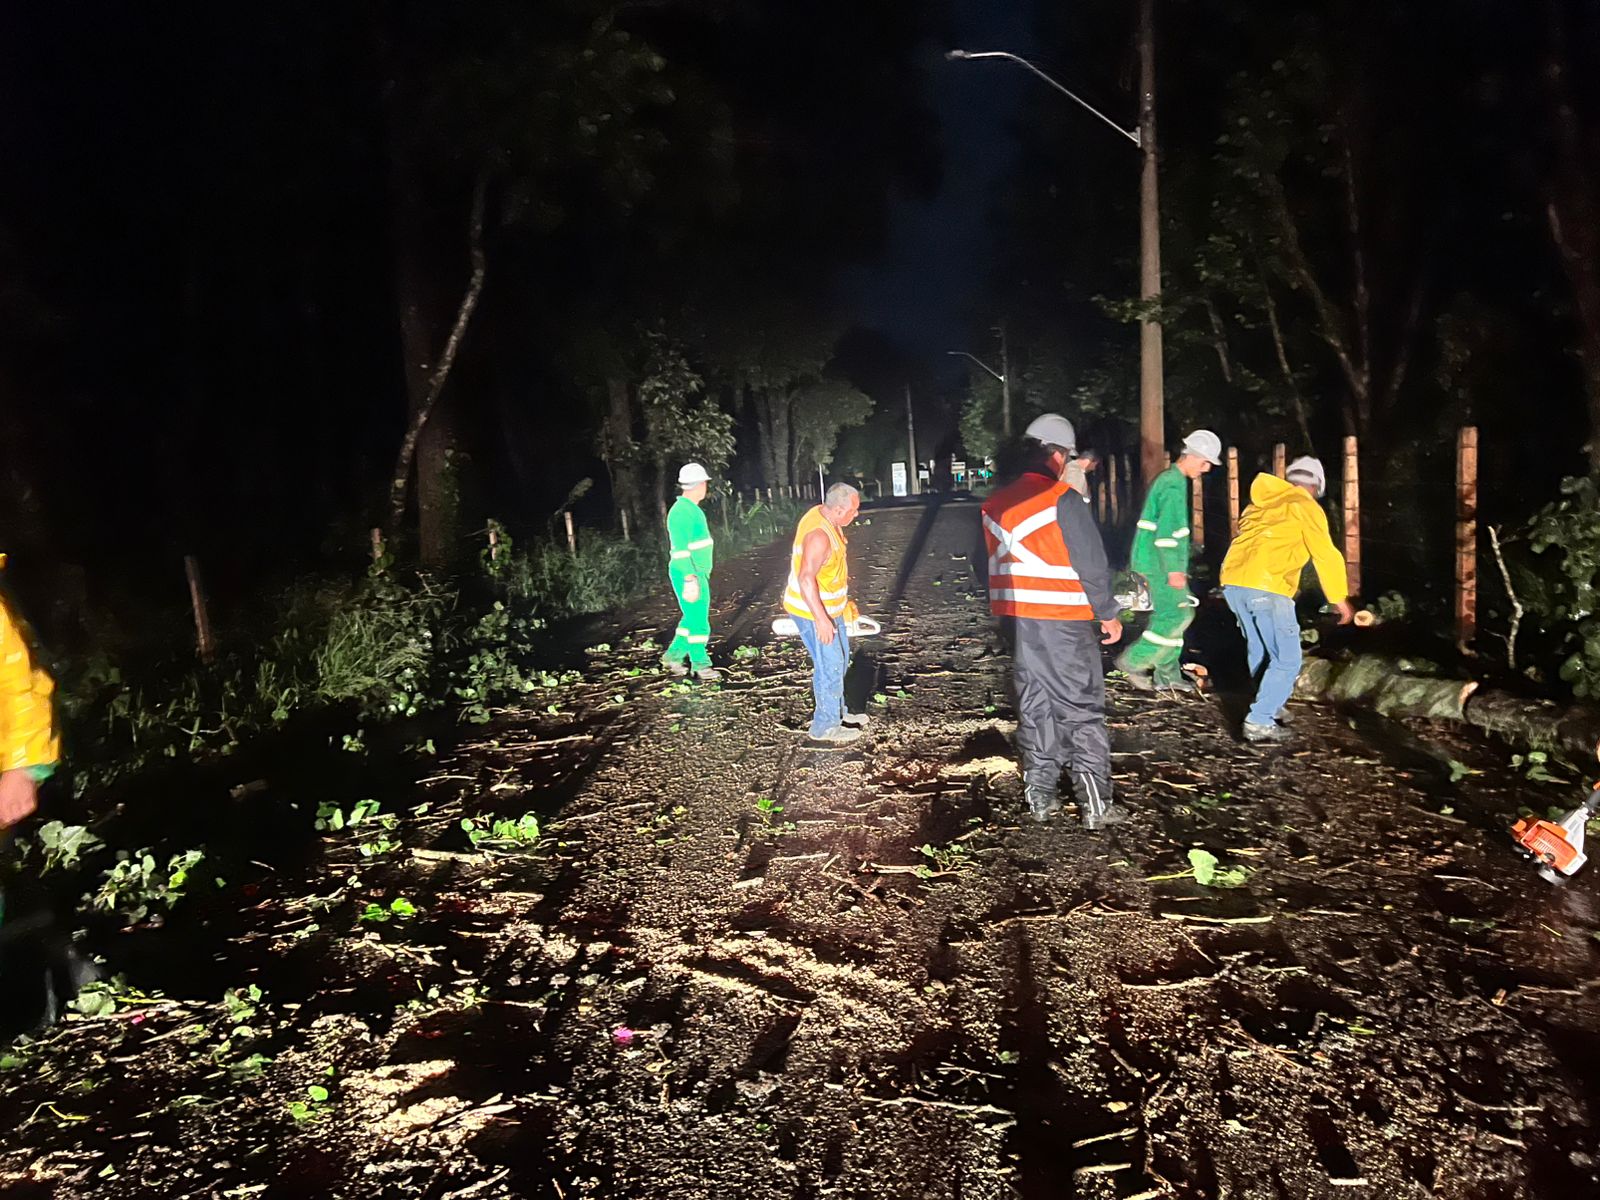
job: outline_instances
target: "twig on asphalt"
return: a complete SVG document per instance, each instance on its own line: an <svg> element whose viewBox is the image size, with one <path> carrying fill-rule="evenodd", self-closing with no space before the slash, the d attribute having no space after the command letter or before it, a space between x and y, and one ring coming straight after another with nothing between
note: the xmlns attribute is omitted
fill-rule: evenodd
<svg viewBox="0 0 1600 1200"><path fill-rule="evenodd" d="M1093 1146L1094 1142L1103 1142L1116 1141L1121 1138L1130 1138L1139 1131L1131 1125L1125 1130L1118 1130L1113 1133L1103 1133L1095 1138L1086 1138L1082 1141L1072 1142L1072 1149L1081 1150L1086 1146Z"/></svg>
<svg viewBox="0 0 1600 1200"><path fill-rule="evenodd" d="M458 1200L476 1194L498 1182L510 1173L510 1167L504 1167L497 1173L468 1187L445 1193L442 1200Z"/></svg>
<svg viewBox="0 0 1600 1200"><path fill-rule="evenodd" d="M942 1109L972 1115L989 1115L1000 1116L1015 1120L1016 1112L990 1104L972 1104L910 1096L903 1096L890 1099L872 1096L862 1093L854 1093L855 1099L886 1107L920 1107ZM843 1093L847 1090L843 1084L827 1083L825 1088Z"/></svg>
<svg viewBox="0 0 1600 1200"><path fill-rule="evenodd" d="M653 807L655 802L647 801L624 806L602 808L593 812L574 817L564 818L550 822L545 828L551 832L605 816L630 812Z"/></svg>
<svg viewBox="0 0 1600 1200"><path fill-rule="evenodd" d="M1141 984L1123 983L1124 987L1130 990L1147 991L1156 991L1175 990L1212 982L1222 977L1224 971L1213 975L1196 976L1185 979L1159 983Z"/></svg>
<svg viewBox="0 0 1600 1200"><path fill-rule="evenodd" d="M1266 924L1274 919L1272 915L1232 917L1213 917L1191 914L1167 912L1157 914L1164 919L1218 925Z"/></svg>

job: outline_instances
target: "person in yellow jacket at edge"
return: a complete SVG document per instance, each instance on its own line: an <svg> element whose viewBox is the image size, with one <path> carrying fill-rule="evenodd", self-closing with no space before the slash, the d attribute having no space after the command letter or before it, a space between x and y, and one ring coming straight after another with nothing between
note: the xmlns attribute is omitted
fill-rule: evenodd
<svg viewBox="0 0 1600 1200"><path fill-rule="evenodd" d="M669 578L682 615L673 640L662 658L662 666L680 677L692 671L699 680L710 682L721 677L709 659L709 635L710 580L714 562L714 540L700 505L708 493L709 475L702 464L691 462L681 468L678 478L681 495L668 512L667 525L669 541Z"/></svg>
<svg viewBox="0 0 1600 1200"><path fill-rule="evenodd" d="M1224 595L1245 639L1249 671L1253 679L1260 674L1259 688L1243 725L1243 737L1250 742L1282 742L1290 737L1279 717L1293 690L1302 662L1300 631L1293 603L1306 562L1312 562L1327 600L1338 610L1340 625L1353 621L1345 562L1331 539L1327 517L1317 500L1326 492L1326 474L1319 459L1307 456L1290 463L1284 479L1259 473L1251 485L1250 504L1241 516L1239 532L1225 556L1220 577Z"/></svg>
<svg viewBox="0 0 1600 1200"><path fill-rule="evenodd" d="M843 530L855 520L861 503L856 487L837 482L827 489L823 503L810 509L798 522L792 548L791 565L783 600L785 611L793 618L813 662L814 713L809 728L810 739L821 744L847 744L860 738L868 720L865 714L850 714L845 709L844 683L850 660L848 626L860 614L849 596L847 542Z"/></svg>
<svg viewBox="0 0 1600 1200"><path fill-rule="evenodd" d="M59 740L55 729L52 697L55 683L46 672L35 666L18 622L4 598L0 596L0 838L36 810L38 785L54 771L59 757ZM4 895L0 892L0 921L4 920Z"/></svg>

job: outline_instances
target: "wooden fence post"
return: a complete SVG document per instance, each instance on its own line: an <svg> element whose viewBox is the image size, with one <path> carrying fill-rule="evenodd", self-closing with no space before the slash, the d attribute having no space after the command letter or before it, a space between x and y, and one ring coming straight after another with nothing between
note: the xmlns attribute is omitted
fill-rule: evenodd
<svg viewBox="0 0 1600 1200"><path fill-rule="evenodd" d="M1464 651L1475 637L1477 609L1477 526L1478 492L1477 486L1478 430L1474 425L1460 428L1458 436L1456 559L1455 602L1458 646Z"/></svg>
<svg viewBox="0 0 1600 1200"><path fill-rule="evenodd" d="M490 563L494 563L498 561L499 531L497 526L492 520L487 526L487 538Z"/></svg>
<svg viewBox="0 0 1600 1200"><path fill-rule="evenodd" d="M1119 474L1117 456L1109 454L1106 458L1106 477L1108 513L1109 524L1114 527L1118 524L1119 514Z"/></svg>
<svg viewBox="0 0 1600 1200"><path fill-rule="evenodd" d="M375 566L383 560L385 550L382 530L378 527L373 527L370 532L371 542L371 557Z"/></svg>
<svg viewBox="0 0 1600 1200"><path fill-rule="evenodd" d="M1275 476L1282 478L1286 475L1286 443L1279 442L1273 446L1273 462L1272 471Z"/></svg>
<svg viewBox="0 0 1600 1200"><path fill-rule="evenodd" d="M570 510L566 510L564 514L565 526L568 544L570 553L575 557L577 553L575 531L573 517Z"/></svg>
<svg viewBox="0 0 1600 1200"><path fill-rule="evenodd" d="M185 555L184 562L196 629L198 658L204 663L210 664L215 659L215 643L197 561L193 555Z"/></svg>
<svg viewBox="0 0 1600 1200"><path fill-rule="evenodd" d="M1360 594L1361 582L1360 499L1358 451L1358 439L1354 435L1344 438L1343 505L1344 529L1344 548L1350 593Z"/></svg>
<svg viewBox="0 0 1600 1200"><path fill-rule="evenodd" d="M1203 554L1205 545L1205 524L1203 476L1195 476L1191 481L1191 539L1193 550L1197 556Z"/></svg>
<svg viewBox="0 0 1600 1200"><path fill-rule="evenodd" d="M1238 535L1240 509L1239 470L1238 448L1229 446L1226 457L1230 540Z"/></svg>
<svg viewBox="0 0 1600 1200"><path fill-rule="evenodd" d="M620 510L621 531L625 541L631 541L630 520L628 511L625 507ZM724 507L724 522L726 519L726 513Z"/></svg>

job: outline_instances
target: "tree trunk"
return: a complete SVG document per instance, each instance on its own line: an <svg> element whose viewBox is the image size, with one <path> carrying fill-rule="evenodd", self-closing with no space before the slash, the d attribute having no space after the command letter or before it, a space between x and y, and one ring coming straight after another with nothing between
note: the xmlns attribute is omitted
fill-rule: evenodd
<svg viewBox="0 0 1600 1200"><path fill-rule="evenodd" d="M1550 701L1531 700L1493 691L1476 694L1466 705L1466 720L1472 725L1511 740L1539 748L1563 751L1574 756L1580 766L1600 759L1600 710L1580 705L1563 707Z"/></svg>
<svg viewBox="0 0 1600 1200"><path fill-rule="evenodd" d="M1391 660L1374 655L1362 655L1345 662L1313 658L1305 661L1296 685L1296 694L1303 698L1362 704L1386 716L1408 716L1463 721L1466 701L1478 687L1474 681L1446 680L1406 674Z"/></svg>
<svg viewBox="0 0 1600 1200"><path fill-rule="evenodd" d="M407 342L408 421L391 481L390 526L396 530L403 521L413 461L418 473L419 555L425 564L439 566L448 560L453 543L457 491L450 467L451 431L447 424L433 420L444 388L481 295L486 268L483 240L486 178L481 174L475 184L469 220L470 276L450 332L436 365L427 362L426 323L421 320L414 289L409 304L403 298L402 326Z"/></svg>
<svg viewBox="0 0 1600 1200"><path fill-rule="evenodd" d="M1600 709L1579 705L1564 706L1548 700L1532 700L1501 692L1480 690L1476 681L1418 676L1404 672L1394 660L1375 655L1362 655L1341 663L1325 659L1307 659L1295 687L1299 698L1363 705L1389 717L1415 717L1462 722L1520 744L1571 754L1581 765L1600 760Z"/></svg>
<svg viewBox="0 0 1600 1200"><path fill-rule="evenodd" d="M784 487L790 482L790 399L788 395L769 389L752 394L757 420L757 430L764 476L767 486Z"/></svg>
<svg viewBox="0 0 1600 1200"><path fill-rule="evenodd" d="M633 524L639 525L643 493L633 440L634 416L632 393L627 379L619 374L611 374L606 381L608 406L602 429L602 453L611 479L613 500L619 516L625 512Z"/></svg>

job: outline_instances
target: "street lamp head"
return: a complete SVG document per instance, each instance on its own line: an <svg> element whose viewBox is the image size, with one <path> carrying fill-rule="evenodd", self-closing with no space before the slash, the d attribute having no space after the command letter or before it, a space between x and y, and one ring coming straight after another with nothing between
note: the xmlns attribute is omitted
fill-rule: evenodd
<svg viewBox="0 0 1600 1200"><path fill-rule="evenodd" d="M967 51L960 49L953 49L947 52L945 56L947 60L959 60L968 58L969 56Z"/></svg>

